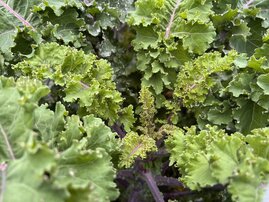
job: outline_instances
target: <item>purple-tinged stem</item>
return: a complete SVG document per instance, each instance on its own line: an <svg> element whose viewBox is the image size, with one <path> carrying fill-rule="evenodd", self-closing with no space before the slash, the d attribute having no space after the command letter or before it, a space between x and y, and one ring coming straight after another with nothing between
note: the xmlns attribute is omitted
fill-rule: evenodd
<svg viewBox="0 0 269 202"><path fill-rule="evenodd" d="M142 172L142 176L143 176L152 194L156 202L164 202L163 196L162 195L157 186L155 179L154 179L152 174L151 171L145 171L147 172Z"/></svg>
<svg viewBox="0 0 269 202"><path fill-rule="evenodd" d="M33 26L27 21L18 13L15 11L7 4L2 0L0 0L0 4L13 15L21 22L23 23L23 25L33 28Z"/></svg>

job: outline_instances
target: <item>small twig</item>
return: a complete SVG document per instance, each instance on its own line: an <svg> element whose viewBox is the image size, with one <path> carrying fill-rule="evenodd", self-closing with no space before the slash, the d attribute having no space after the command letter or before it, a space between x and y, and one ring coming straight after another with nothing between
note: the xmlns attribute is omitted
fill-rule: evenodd
<svg viewBox="0 0 269 202"><path fill-rule="evenodd" d="M9 5L4 2L2 1L4 0L0 0L0 4L13 15L21 22L24 23L22 24L31 28L34 29L32 25L27 21L18 13L12 9Z"/></svg>
<svg viewBox="0 0 269 202"><path fill-rule="evenodd" d="M250 0L246 2L243 6L244 9L250 8L248 7L256 0Z"/></svg>
<svg viewBox="0 0 269 202"><path fill-rule="evenodd" d="M155 180L152 175L151 171L145 171L147 172L142 172L142 174L152 194L156 202L164 202L163 196L162 195L157 185Z"/></svg>
<svg viewBox="0 0 269 202"><path fill-rule="evenodd" d="M6 144L10 157L12 160L16 160L14 153L8 139L7 135L4 130L1 124L0 125L0 130L4 138L4 140Z"/></svg>
<svg viewBox="0 0 269 202"><path fill-rule="evenodd" d="M170 20L166 29L165 38L166 39L169 37L171 30L172 25L175 17L176 11L178 8L181 1L182 0L177 0L176 5L174 9L170 18Z"/></svg>
<svg viewBox="0 0 269 202"><path fill-rule="evenodd" d="M4 198L3 196L5 191L6 183L6 171L7 165L6 163L2 163L0 164L1 180L0 195L0 202L3 202Z"/></svg>

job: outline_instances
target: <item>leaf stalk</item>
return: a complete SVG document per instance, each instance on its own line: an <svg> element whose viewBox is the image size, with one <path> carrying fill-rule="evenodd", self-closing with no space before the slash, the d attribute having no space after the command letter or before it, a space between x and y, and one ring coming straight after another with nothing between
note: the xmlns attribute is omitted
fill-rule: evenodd
<svg viewBox="0 0 269 202"><path fill-rule="evenodd" d="M1 124L0 125L0 131L2 134L4 138L4 140L6 144L10 157L12 160L16 160L15 156L10 143L9 142L7 135L3 128Z"/></svg>
<svg viewBox="0 0 269 202"><path fill-rule="evenodd" d="M177 0L176 5L174 9L170 18L170 20L166 29L165 38L166 39L169 37L171 30L172 25L175 17L176 11L178 8L180 4L181 0Z"/></svg>
<svg viewBox="0 0 269 202"><path fill-rule="evenodd" d="M156 202L164 202L163 196L162 195L159 189L153 176L151 171L145 171L147 172L142 172L142 176L143 176L152 194Z"/></svg>
<svg viewBox="0 0 269 202"><path fill-rule="evenodd" d="M2 0L0 0L0 4L9 12L13 15L21 22L22 22L22 24L33 29L34 29L32 25L27 21L18 13L15 11L7 4Z"/></svg>

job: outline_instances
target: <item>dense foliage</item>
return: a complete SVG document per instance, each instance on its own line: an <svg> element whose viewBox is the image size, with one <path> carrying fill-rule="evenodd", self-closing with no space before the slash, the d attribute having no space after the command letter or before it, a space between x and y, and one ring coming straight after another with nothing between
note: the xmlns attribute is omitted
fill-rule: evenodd
<svg viewBox="0 0 269 202"><path fill-rule="evenodd" d="M89 0L22 0L0 0L0 202L39 201L66 202L141 201L232 201L245 202L262 201L264 190L269 181L269 42L269 1L265 0Z"/></svg>

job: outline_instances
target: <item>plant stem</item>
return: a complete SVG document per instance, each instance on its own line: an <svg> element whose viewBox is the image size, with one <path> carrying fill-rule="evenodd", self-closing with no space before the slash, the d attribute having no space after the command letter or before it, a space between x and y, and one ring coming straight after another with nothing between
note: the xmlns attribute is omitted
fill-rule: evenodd
<svg viewBox="0 0 269 202"><path fill-rule="evenodd" d="M142 176L143 176L152 194L156 202L164 202L163 196L162 195L158 188L154 178L153 177L151 171L144 171L146 172L142 172Z"/></svg>
<svg viewBox="0 0 269 202"><path fill-rule="evenodd" d="M176 5L174 9L170 18L170 20L166 29L165 38L166 39L169 37L171 30L172 25L175 17L176 11L178 8L181 1L182 0L177 0Z"/></svg>
<svg viewBox="0 0 269 202"><path fill-rule="evenodd" d="M156 183L157 184L160 186L178 187L184 187L183 183L181 182L176 178L163 176L160 175L155 177Z"/></svg>
<svg viewBox="0 0 269 202"><path fill-rule="evenodd" d="M15 11L7 4L2 0L0 0L0 4L13 15L21 22L24 23L22 24L31 28L33 28L33 26L27 21L18 13Z"/></svg>
<svg viewBox="0 0 269 202"><path fill-rule="evenodd" d="M83 82L80 82L80 83L83 87L85 89L89 89L91 87L89 86Z"/></svg>
<svg viewBox="0 0 269 202"><path fill-rule="evenodd" d="M125 131L116 123L112 126L110 127L118 134L121 139L124 138L125 134L126 136L126 131Z"/></svg>
<svg viewBox="0 0 269 202"><path fill-rule="evenodd" d="M178 191L170 193L164 193L164 196L165 200L172 199L179 199L185 197L186 197L197 194L198 193L200 192L197 191L188 190L184 191ZM220 192L225 190L226 189L226 185L216 184L218 185L215 185L211 187L203 188L202 191L207 192Z"/></svg>
<svg viewBox="0 0 269 202"><path fill-rule="evenodd" d="M256 0L250 0L246 2L243 6L244 9L250 8L248 7Z"/></svg>
<svg viewBox="0 0 269 202"><path fill-rule="evenodd" d="M6 144L10 157L12 160L16 160L14 153L8 139L7 135L4 130L1 124L0 125L0 131L2 134L4 138L4 140Z"/></svg>

